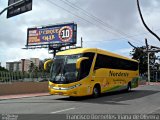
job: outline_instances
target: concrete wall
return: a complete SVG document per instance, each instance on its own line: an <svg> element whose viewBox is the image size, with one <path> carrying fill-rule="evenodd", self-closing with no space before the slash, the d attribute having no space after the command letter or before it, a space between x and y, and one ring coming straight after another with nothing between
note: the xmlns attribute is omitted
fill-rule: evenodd
<svg viewBox="0 0 160 120"><path fill-rule="evenodd" d="M48 82L13 82L15 83L11 83L3 84L5 83L0 83L0 95L6 95L21 94L36 93L43 93L48 92ZM140 81L139 84L141 85L145 85L146 83L146 81Z"/></svg>
<svg viewBox="0 0 160 120"><path fill-rule="evenodd" d="M14 83L0 84L0 95L7 95L20 94L35 93L39 93L48 92L48 82L16 82Z"/></svg>

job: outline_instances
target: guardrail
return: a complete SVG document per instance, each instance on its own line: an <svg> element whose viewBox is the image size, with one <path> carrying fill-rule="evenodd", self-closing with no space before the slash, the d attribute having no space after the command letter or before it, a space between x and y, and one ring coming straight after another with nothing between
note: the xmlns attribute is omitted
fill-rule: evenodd
<svg viewBox="0 0 160 120"><path fill-rule="evenodd" d="M21 72L6 72L0 71L0 83L16 82L29 82L33 81L37 82L46 81L49 79L50 75L49 73L41 72L32 73L24 72L25 73Z"/></svg>

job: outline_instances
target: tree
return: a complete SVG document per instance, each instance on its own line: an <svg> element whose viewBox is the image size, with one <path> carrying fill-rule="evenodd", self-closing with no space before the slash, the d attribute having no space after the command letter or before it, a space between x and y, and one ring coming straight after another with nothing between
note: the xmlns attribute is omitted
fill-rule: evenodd
<svg viewBox="0 0 160 120"><path fill-rule="evenodd" d="M147 58L148 60L147 52L145 52L146 48L145 46L141 46L143 47L133 48L133 50L129 53L132 55L132 59L138 60L139 62L139 69L140 75L142 75L146 73L147 73L147 69L148 63ZM149 58L150 56L150 66L152 70L156 64L155 61L156 57L155 53L150 53Z"/></svg>
<svg viewBox="0 0 160 120"><path fill-rule="evenodd" d="M0 66L0 71L9 71L3 67Z"/></svg>

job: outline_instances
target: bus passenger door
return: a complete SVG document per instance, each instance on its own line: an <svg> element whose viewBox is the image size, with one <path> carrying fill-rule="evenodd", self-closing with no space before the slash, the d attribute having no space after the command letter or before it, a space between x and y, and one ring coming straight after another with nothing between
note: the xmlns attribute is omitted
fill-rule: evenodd
<svg viewBox="0 0 160 120"><path fill-rule="evenodd" d="M92 65L94 60L95 54L96 53L87 52L89 53L84 53L84 56L82 57L88 57L89 59L85 61L83 61L82 68L83 66L83 70L82 70L85 74L85 78L84 83L85 81L84 85L85 83L85 90L84 93L85 91L87 95L88 95L92 93L92 84L94 83L94 79L92 79L92 74L89 74L93 72L92 71L91 69L94 67Z"/></svg>
<svg viewBox="0 0 160 120"><path fill-rule="evenodd" d="M90 70L92 63L92 62L94 55L93 53L85 53L84 56L85 57L89 58L87 59L86 59L82 61L81 60L79 75L79 80L81 80L83 85L82 84L82 88L81 92L85 95L89 95L91 90L91 85L90 87L91 80L90 82L91 77L90 79L91 75L90 77Z"/></svg>

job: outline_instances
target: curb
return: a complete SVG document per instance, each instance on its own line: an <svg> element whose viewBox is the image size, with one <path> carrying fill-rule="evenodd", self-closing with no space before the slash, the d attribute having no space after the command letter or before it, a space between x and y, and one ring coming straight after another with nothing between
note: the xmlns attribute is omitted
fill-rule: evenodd
<svg viewBox="0 0 160 120"><path fill-rule="evenodd" d="M31 94L24 94L10 95L6 95L0 96L0 100L4 100L15 99L25 98L34 97L44 96L48 96L51 94L47 93L35 93Z"/></svg>

